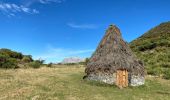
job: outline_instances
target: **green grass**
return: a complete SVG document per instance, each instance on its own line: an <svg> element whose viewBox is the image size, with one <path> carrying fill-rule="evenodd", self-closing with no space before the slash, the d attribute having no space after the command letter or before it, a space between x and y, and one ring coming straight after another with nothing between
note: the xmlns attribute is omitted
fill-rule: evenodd
<svg viewBox="0 0 170 100"><path fill-rule="evenodd" d="M74 66L62 66L62 65L55 68L49 68L43 67L39 69L24 69L8 70L0 69L0 100L169 100L170 96L170 81L168 80L159 79L153 78L147 78L146 80L146 84L142 86L136 87L130 87L122 89L120 89L113 85L109 85L97 82L91 81L86 81L81 78L84 76L84 67Z"/></svg>
<svg viewBox="0 0 170 100"><path fill-rule="evenodd" d="M134 53L136 54L139 59L143 60L145 65L145 69L146 69L148 74L160 76L165 76L162 78L166 78L166 79L170 77L170 74L166 71L169 70L170 72L170 22L165 22L155 27L144 34L140 37L133 41L129 44Z"/></svg>

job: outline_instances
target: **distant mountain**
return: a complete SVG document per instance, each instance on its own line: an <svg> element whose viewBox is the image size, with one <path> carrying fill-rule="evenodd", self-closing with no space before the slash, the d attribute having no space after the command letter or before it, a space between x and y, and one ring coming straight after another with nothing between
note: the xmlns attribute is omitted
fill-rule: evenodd
<svg viewBox="0 0 170 100"><path fill-rule="evenodd" d="M61 62L62 64L75 63L83 62L85 60L78 57L69 57L71 58L66 58Z"/></svg>
<svg viewBox="0 0 170 100"><path fill-rule="evenodd" d="M169 78L170 76L170 22L164 22L166 23L161 23L161 24L153 28L140 37L130 43L130 46L132 50L136 53L136 55L144 61L148 74L160 75L159 76L166 74L164 73L167 73L167 70L169 70Z"/></svg>

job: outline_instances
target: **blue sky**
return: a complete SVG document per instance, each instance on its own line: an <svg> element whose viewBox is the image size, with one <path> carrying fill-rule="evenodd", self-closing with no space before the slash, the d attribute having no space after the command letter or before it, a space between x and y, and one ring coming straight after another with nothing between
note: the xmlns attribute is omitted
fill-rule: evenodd
<svg viewBox="0 0 170 100"><path fill-rule="evenodd" d="M47 63L50 62L58 62L67 57L79 57L83 58L90 57L92 53L93 53L104 34L107 27L111 24L116 24L121 30L124 39L128 42L133 40L141 35L153 27L159 24L170 20L170 0L0 0L0 37L1 35L0 44L0 48L7 48L21 52L25 54L30 54L36 59L45 59Z"/></svg>

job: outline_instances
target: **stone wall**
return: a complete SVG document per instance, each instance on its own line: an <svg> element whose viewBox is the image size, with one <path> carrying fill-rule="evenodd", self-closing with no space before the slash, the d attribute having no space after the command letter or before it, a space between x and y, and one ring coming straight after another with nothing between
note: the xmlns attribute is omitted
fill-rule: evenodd
<svg viewBox="0 0 170 100"><path fill-rule="evenodd" d="M145 79L144 76L137 76L133 75L129 78L131 78L130 81L129 85L130 84L132 86L136 86L143 85L145 83Z"/></svg>
<svg viewBox="0 0 170 100"><path fill-rule="evenodd" d="M98 81L103 82L109 84L114 84L116 81L116 74L111 75L110 73L110 75L101 73L97 73L99 74L91 74L87 76L87 79L90 80Z"/></svg>
<svg viewBox="0 0 170 100"><path fill-rule="evenodd" d="M115 84L116 82L116 73L112 74L107 74L100 73L96 74L91 74L86 77L86 79L91 80L102 82L109 84ZM145 83L145 78L142 76L129 75L128 78L129 76L128 82L129 80L129 85L133 86L137 86L142 85Z"/></svg>

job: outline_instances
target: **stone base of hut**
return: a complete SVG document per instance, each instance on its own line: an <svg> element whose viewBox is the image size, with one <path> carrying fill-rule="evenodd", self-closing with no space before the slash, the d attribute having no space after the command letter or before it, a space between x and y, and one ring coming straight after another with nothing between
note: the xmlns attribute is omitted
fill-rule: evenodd
<svg viewBox="0 0 170 100"><path fill-rule="evenodd" d="M144 84L145 82L145 78L142 76L138 76L132 75L130 81L130 85L133 86L139 86Z"/></svg>
<svg viewBox="0 0 170 100"><path fill-rule="evenodd" d="M87 75L85 79L88 80L90 80L102 82L113 85L114 84L116 84L116 73L112 74L107 74L100 73L96 74L89 74L88 77ZM139 86L144 84L145 80L146 79L142 76L138 76L132 75L133 76L129 77L128 81L130 82L128 82L130 86Z"/></svg>
<svg viewBox="0 0 170 100"><path fill-rule="evenodd" d="M102 82L109 84L114 84L116 80L116 73L115 75L103 74L91 74L87 76L86 79L88 80L92 80Z"/></svg>

